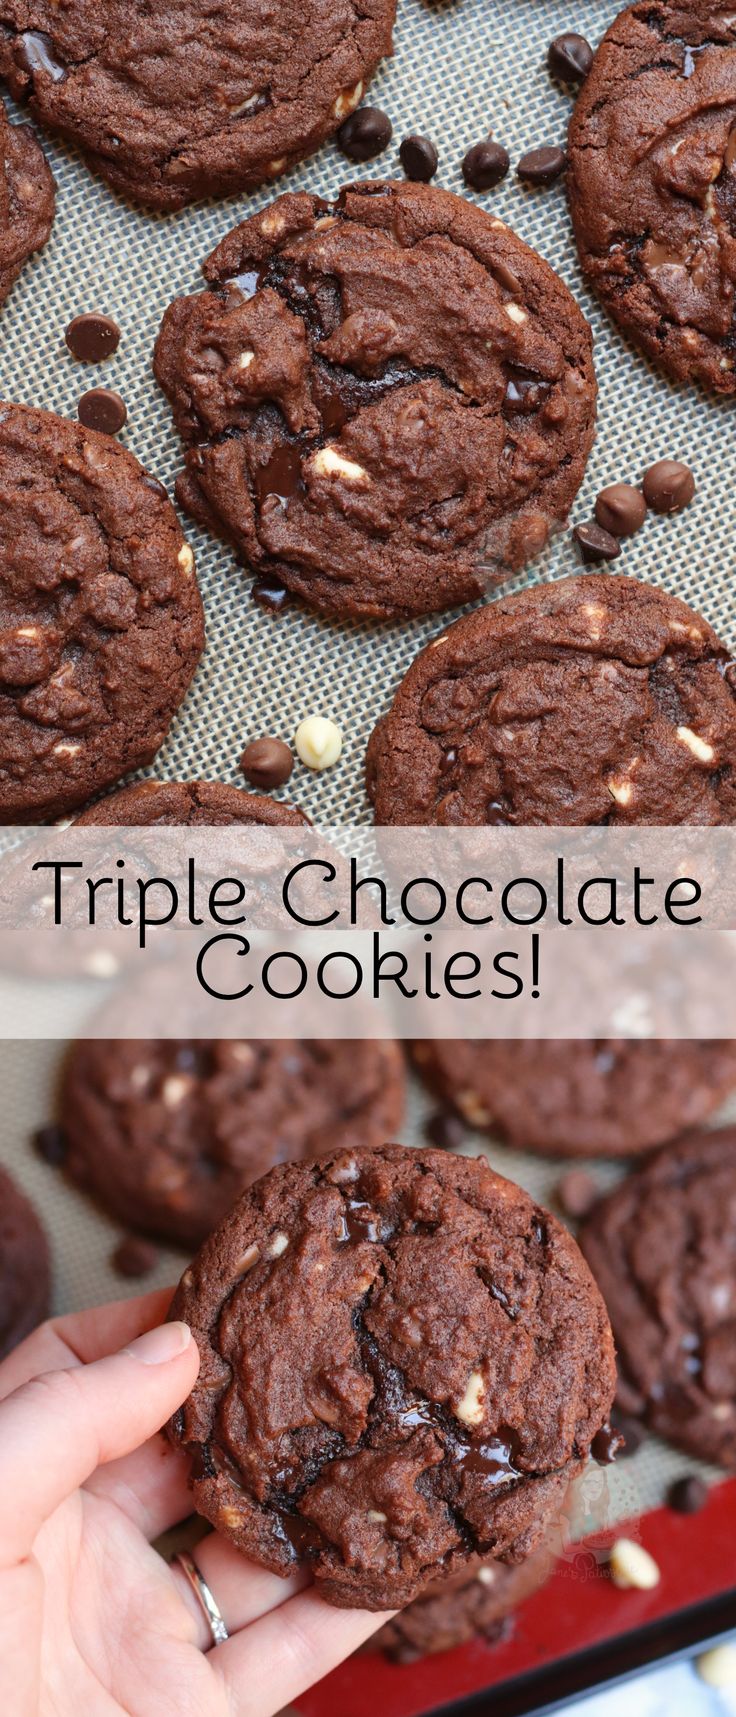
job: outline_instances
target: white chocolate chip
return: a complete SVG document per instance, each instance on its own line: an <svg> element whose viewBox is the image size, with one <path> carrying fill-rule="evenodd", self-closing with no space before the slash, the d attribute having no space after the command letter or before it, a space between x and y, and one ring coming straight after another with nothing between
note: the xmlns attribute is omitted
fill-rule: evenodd
<svg viewBox="0 0 736 1717"><path fill-rule="evenodd" d="M330 446L325 446L316 453L310 461L312 469L317 475L336 475L351 483L369 484L370 480L367 472L357 463L347 459Z"/></svg>
<svg viewBox="0 0 736 1717"><path fill-rule="evenodd" d="M143 1091L148 1087L151 1077L151 1068L145 1064L138 1064L131 1071L129 1078L129 1082L132 1089L136 1091Z"/></svg>
<svg viewBox="0 0 736 1717"><path fill-rule="evenodd" d="M58 743L53 749L53 755L67 755L72 756L78 754L82 748L80 744L64 743Z"/></svg>
<svg viewBox="0 0 736 1717"><path fill-rule="evenodd" d="M484 1409L485 1387L481 1372L473 1371L470 1375L463 1397L454 1409L455 1416L468 1426L477 1426L482 1422Z"/></svg>
<svg viewBox="0 0 736 1717"><path fill-rule="evenodd" d="M17 627L15 635L19 638L35 638L39 636L39 628L35 626Z"/></svg>
<svg viewBox="0 0 736 1717"><path fill-rule="evenodd" d="M323 230L337 224L337 218L333 216L323 216L315 222L315 231Z"/></svg>
<svg viewBox="0 0 736 1717"><path fill-rule="evenodd" d="M242 1521L242 1516L240 1510L231 1505L225 1505L219 1510L217 1518L220 1523L224 1526L231 1529L238 1529Z"/></svg>
<svg viewBox="0 0 736 1717"><path fill-rule="evenodd" d="M120 970L120 964L117 958L108 950L101 948L92 952L84 961L84 972L101 979L113 977Z"/></svg>
<svg viewBox="0 0 736 1717"><path fill-rule="evenodd" d="M354 110L363 95L363 82L359 81L352 89L342 92L337 98L333 105L332 113L334 118L341 119Z"/></svg>
<svg viewBox="0 0 736 1717"><path fill-rule="evenodd" d="M496 1578L496 1571L491 1565L487 1565L480 1568L477 1573L477 1579L481 1584L489 1586L495 1582Z"/></svg>
<svg viewBox="0 0 736 1717"><path fill-rule="evenodd" d="M252 350L248 350L241 353L238 358L236 367L243 371L248 369L254 360L255 354Z"/></svg>
<svg viewBox="0 0 736 1717"><path fill-rule="evenodd" d="M515 323L520 325L526 322L528 318L527 313L522 307L513 302L505 304L504 308L508 318Z"/></svg>
<svg viewBox="0 0 736 1717"><path fill-rule="evenodd" d="M696 1658L696 1667L698 1675L708 1685L715 1688L723 1688L736 1684L736 1645L732 1643L726 1643L715 1647Z"/></svg>
<svg viewBox="0 0 736 1717"><path fill-rule="evenodd" d="M482 1127L489 1124L491 1117L490 1112L480 1099L476 1092L472 1090L462 1090L458 1093L457 1102L463 1115L471 1125Z"/></svg>
<svg viewBox="0 0 736 1717"><path fill-rule="evenodd" d="M189 545L185 543L180 550L177 557L178 564L186 577L191 576L194 566L194 558L193 553Z"/></svg>
<svg viewBox="0 0 736 1717"><path fill-rule="evenodd" d="M639 1544L629 1539L621 1538L614 1543L609 1554L609 1567L613 1583L621 1589L651 1590L660 1582L660 1571L652 1556Z"/></svg>
<svg viewBox="0 0 736 1717"><path fill-rule="evenodd" d="M256 1264L260 1256L260 1248L256 1243L252 1243L245 1251L236 1267L239 1275L247 1274Z"/></svg>
<svg viewBox="0 0 736 1717"><path fill-rule="evenodd" d="M277 1231L270 1243L268 1248L269 1256L276 1258L280 1256L285 1252L289 1245L289 1239L288 1235L281 1231Z"/></svg>
<svg viewBox="0 0 736 1717"><path fill-rule="evenodd" d="M626 807L630 802L633 795L633 783L629 780L624 780L617 782L614 780L609 780L606 784L611 797L619 804Z"/></svg>
<svg viewBox="0 0 736 1717"><path fill-rule="evenodd" d="M440 646L445 640L448 634L442 634L431 642L428 647L430 649L434 649Z"/></svg>
<svg viewBox="0 0 736 1717"><path fill-rule="evenodd" d="M161 1091L162 1100L167 1108L176 1108L184 1101L192 1086L192 1080L186 1075L171 1075L164 1080Z"/></svg>
<svg viewBox="0 0 736 1717"><path fill-rule="evenodd" d="M270 175L275 176L281 173L287 165L287 157L280 157L268 163L267 172Z"/></svg>
<svg viewBox="0 0 736 1717"><path fill-rule="evenodd" d="M285 226L285 220L283 214L273 210L269 210L262 216L260 224L262 232L269 237L279 236L283 231Z"/></svg>
<svg viewBox="0 0 736 1717"><path fill-rule="evenodd" d="M387 1518L386 1514L380 1511L370 1509L368 1512L367 1518L372 1521L378 1523L382 1523L386 1522Z"/></svg>
<svg viewBox="0 0 736 1717"><path fill-rule="evenodd" d="M317 771L321 771L335 764L340 756L342 749L342 737L339 729L330 719L318 716L310 716L300 723L295 736L295 747L300 760L308 767Z"/></svg>
<svg viewBox="0 0 736 1717"><path fill-rule="evenodd" d="M678 739L691 751L698 761L707 764L714 760L715 754L713 747L700 736L687 726L679 726L676 731Z"/></svg>
<svg viewBox="0 0 736 1717"><path fill-rule="evenodd" d="M589 635L593 641L597 641L601 635L602 623L606 616L606 608L599 603L585 603L582 608L589 621Z"/></svg>
<svg viewBox="0 0 736 1717"><path fill-rule="evenodd" d="M188 1288L192 1286L194 1278L193 1272L191 1268L188 1268L185 1272L182 1278L182 1286Z"/></svg>

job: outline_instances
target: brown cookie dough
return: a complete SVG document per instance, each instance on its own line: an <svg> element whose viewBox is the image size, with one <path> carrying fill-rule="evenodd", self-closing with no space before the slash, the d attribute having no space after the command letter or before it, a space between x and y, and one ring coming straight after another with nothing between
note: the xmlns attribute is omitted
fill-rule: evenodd
<svg viewBox="0 0 736 1717"><path fill-rule="evenodd" d="M367 760L367 785L379 825L463 825L732 824L736 819L736 667L708 624L676 597L631 579L602 573L566 578L492 603L463 618L421 652L401 682L390 709L370 737Z"/></svg>
<svg viewBox="0 0 736 1717"><path fill-rule="evenodd" d="M261 826L302 826L308 824L308 818L294 806L218 782L166 782L146 780L115 792L88 809L75 820L78 825L137 826L165 825L174 826L228 826L234 824Z"/></svg>
<svg viewBox="0 0 736 1717"><path fill-rule="evenodd" d="M124 1225L189 1248L198 1245L228 1210L240 1193L274 1164L313 1155L324 1148L372 1146L401 1125L404 1096L404 1062L397 1044L376 1041L304 1042L257 1040L102 1040L80 1040L73 1049L64 1072L60 1113L68 1144L68 1174Z"/></svg>
<svg viewBox="0 0 736 1717"><path fill-rule="evenodd" d="M568 186L573 222L583 269L611 314L648 355L678 380L697 380L725 394L736 392L734 298L736 283L736 15L713 4L683 4L666 0L642 0L618 16L602 41L578 98L570 124Z"/></svg>
<svg viewBox="0 0 736 1717"><path fill-rule="evenodd" d="M628 1411L635 1411L659 1434L702 1459L736 1468L736 1128L692 1135L664 1150L599 1203L582 1231L581 1243L607 1302L617 1345L622 1395Z"/></svg>
<svg viewBox="0 0 736 1717"><path fill-rule="evenodd" d="M414 1059L431 1089L473 1127L494 1133L518 1149L568 1156L632 1156L650 1150L705 1120L736 1087L736 1044L732 1042L610 1040L423 1041L413 1046Z"/></svg>
<svg viewBox="0 0 736 1717"><path fill-rule="evenodd" d="M46 1236L33 1206L4 1169L0 1168L0 1361L19 1342L27 1336L48 1314L50 1293L50 1261Z"/></svg>
<svg viewBox="0 0 736 1717"><path fill-rule="evenodd" d="M44 246L50 236L55 210L55 183L42 151L30 126L10 126L3 104L0 100L0 305L4 302L27 260Z"/></svg>
<svg viewBox="0 0 736 1717"><path fill-rule="evenodd" d="M203 5L200 0L157 0L154 6L135 5L131 0L77 0L61 7L56 0L0 0L0 71L17 99L27 98L40 122L82 147L90 165L116 189L154 208L174 210L205 196L231 194L277 176L317 148L360 102L363 90L383 56L391 53L395 0L329 0L307 7L295 0L264 8L253 0L217 0L217 5Z"/></svg>
<svg viewBox="0 0 736 1717"><path fill-rule="evenodd" d="M510 1565L493 1560L482 1562L472 1572L434 1583L417 1599L374 1634L365 1649L382 1651L391 1661L407 1664L425 1656L450 1650L473 1639L482 1638L490 1645L502 1636L508 1619L524 1600L546 1583L552 1571L553 1557L544 1545L519 1563Z"/></svg>
<svg viewBox="0 0 736 1717"><path fill-rule="evenodd" d="M0 402L0 823L48 821L86 801L128 771L149 763L159 748L194 673L204 642L203 616L192 556L162 486L148 476L134 457L111 439L46 412Z"/></svg>
<svg viewBox="0 0 736 1717"><path fill-rule="evenodd" d="M178 1286L170 1314L190 1323L202 1357L198 1382L169 1429L172 1439L190 1452L195 1506L248 1556L282 1575L306 1557L322 1597L339 1606L379 1609L402 1605L420 1594L431 1579L467 1570L478 1555L518 1561L539 1543L609 1411L614 1384L613 1349L604 1307L571 1236L519 1188L495 1175L486 1162L390 1145L371 1152L344 1152L274 1169L246 1193L206 1243Z"/></svg>
<svg viewBox="0 0 736 1717"><path fill-rule="evenodd" d="M421 183L376 182L348 186L332 205L305 193L287 194L231 231L203 265L210 290L174 302L165 314L153 364L187 448L185 472L176 486L180 501L199 522L237 546L254 572L275 576L312 606L335 615L409 616L466 602L540 551L551 532L563 524L583 474L594 431L596 392L589 327L562 281L500 221L452 194Z"/></svg>

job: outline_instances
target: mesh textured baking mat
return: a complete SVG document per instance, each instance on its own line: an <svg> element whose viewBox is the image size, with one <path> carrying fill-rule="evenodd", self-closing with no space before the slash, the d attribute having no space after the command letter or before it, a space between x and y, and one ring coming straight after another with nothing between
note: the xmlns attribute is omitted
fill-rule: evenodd
<svg viewBox="0 0 736 1717"><path fill-rule="evenodd" d="M75 152L48 139L44 142L58 183L58 213L50 244L25 271L0 317L0 395L74 416L79 394L95 380L120 389L129 409L125 442L170 489L181 457L166 405L149 371L152 348L163 310L174 296L199 286L199 262L231 225L272 198L273 189L164 217L139 212L94 179ZM330 714L344 730L344 751L338 767L317 776L298 765L284 795L320 822L368 822L362 762L369 733L420 646L441 628L440 617L397 625L335 625L293 605L274 618L251 601L249 580L225 549L187 523L207 613L208 650L172 731L149 774L242 781L237 764L247 738L272 732L289 739L305 714ZM731 552L736 522L735 463L728 404L667 382L625 343L581 284L561 183L545 191L525 192L512 172L502 186L475 200L504 219L557 269L579 299L593 324L600 395L598 434L574 517L588 518L597 489L616 478L636 478L655 458L681 455L693 464L699 488L694 506L673 521L651 518L617 563L623 571L674 590L702 612L731 647L736 644L731 595ZM596 44L616 9L588 2L575 13L555 0L460 0L446 4L399 0L395 56L374 81L368 99L390 112L395 136L387 153L365 169L354 168L331 143L278 184L331 194L352 178L398 174L398 143L410 129L429 133L441 152L437 184L461 193L460 163L466 148L491 129L516 161L526 148L563 140L571 99L550 81L545 62L547 44L562 29L577 28ZM29 1151L29 1133L49 1117L59 1046L0 1044L0 1089L4 1103L0 1155L34 1197L51 1233L57 1310L70 1309L130 1292L108 1265L118 1231ZM654 1506L672 1478L695 1465L651 1438L637 1455L609 1473L613 1516ZM123 330L119 353L101 370L76 365L64 348L63 330L74 314L95 307L113 314ZM492 1146L488 1152L496 1165L546 1201L563 1167ZM558 539L515 585L562 576L579 568L568 533ZM181 1256L163 1251L152 1284L171 1282L182 1270ZM403 1139L418 1138L425 1099L414 1088ZM598 1164L595 1175L606 1185L618 1171Z"/></svg>

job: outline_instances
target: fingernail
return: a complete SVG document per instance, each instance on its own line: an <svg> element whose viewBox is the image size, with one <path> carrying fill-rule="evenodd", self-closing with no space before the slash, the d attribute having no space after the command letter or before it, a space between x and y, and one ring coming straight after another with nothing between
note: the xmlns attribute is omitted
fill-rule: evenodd
<svg viewBox="0 0 736 1717"><path fill-rule="evenodd" d="M185 1351L191 1341L191 1331L185 1323L175 1321L146 1332L123 1349L123 1352L145 1365L157 1365L169 1362L178 1357Z"/></svg>

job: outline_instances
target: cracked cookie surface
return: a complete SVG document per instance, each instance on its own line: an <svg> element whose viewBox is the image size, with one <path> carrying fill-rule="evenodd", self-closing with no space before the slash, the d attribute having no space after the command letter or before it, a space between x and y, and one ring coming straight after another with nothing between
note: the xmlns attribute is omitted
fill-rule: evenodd
<svg viewBox="0 0 736 1717"><path fill-rule="evenodd" d="M0 401L0 823L47 821L81 804L128 771L152 761L194 674L204 641L203 613L191 553L163 487L111 438L45 412Z"/></svg>
<svg viewBox="0 0 736 1717"><path fill-rule="evenodd" d="M736 1468L736 1256L733 1244L736 1215L736 1128L691 1135L662 1151L599 1203L581 1232L581 1243L606 1300L617 1345L622 1407L644 1418L655 1432L702 1459Z"/></svg>
<svg viewBox="0 0 736 1717"><path fill-rule="evenodd" d="M50 1287L50 1264L47 1240L33 1205L7 1173L0 1167L0 1360L40 1322L48 1315Z"/></svg>
<svg viewBox="0 0 736 1717"><path fill-rule="evenodd" d="M72 1179L97 1197L113 1216L133 1227L190 1247L199 1244L247 1186L274 1164L312 1155L330 1145L362 1146L378 1142L402 1123L405 1068L400 1050L392 1042L352 1041L330 1043L257 1040L81 1040L71 1051L62 1087L61 1117L69 1142L67 1166Z"/></svg>
<svg viewBox="0 0 736 1717"><path fill-rule="evenodd" d="M200 0L158 0L155 6L134 5L131 0L78 0L60 7L55 0L0 0L0 71L17 99L27 99L40 122L82 147L91 168L104 176L116 190L158 209L176 210L201 197L231 194L277 176L318 147L357 105L381 58L391 52L395 0L280 0L278 7L260 7L255 0L223 0L203 7Z"/></svg>
<svg viewBox="0 0 736 1717"><path fill-rule="evenodd" d="M334 615L397 616L429 612L469 600L538 553L566 516L580 483L594 432L596 394L590 330L567 288L544 262L499 221L452 194L422 184L377 181L345 188L333 205L303 192L285 195L229 233L203 265L210 290L173 302L163 320L153 365L188 451L177 496L193 517L237 547L254 573L269 573L314 607Z"/></svg>
<svg viewBox="0 0 736 1717"><path fill-rule="evenodd" d="M733 317L736 282L736 16L711 4L668 4L665 0L644 0L620 14L604 37L577 101L570 124L568 189L575 233L584 270L609 311L646 353L678 380L696 380L727 395L736 392L736 324Z"/></svg>
<svg viewBox="0 0 736 1717"><path fill-rule="evenodd" d="M370 736L366 781L378 824L463 825L732 824L736 819L736 666L708 624L676 597L631 579L602 573L565 579L496 601L459 620L420 653L399 686L390 709Z"/></svg>
<svg viewBox="0 0 736 1717"><path fill-rule="evenodd" d="M518 1561L539 1542L608 1413L614 1384L613 1348L602 1301L572 1237L522 1190L494 1174L484 1159L465 1160L432 1151L388 1145L372 1151L339 1153L273 1170L247 1192L203 1246L178 1287L170 1313L189 1322L201 1354L199 1381L169 1428L171 1438L190 1452L195 1506L249 1557L286 1575L305 1557L322 1595L337 1606L380 1609L408 1603L435 1577L467 1570L479 1555Z"/></svg>
<svg viewBox="0 0 736 1717"><path fill-rule="evenodd" d="M55 211L55 183L40 146L30 126L10 126L3 104L0 100L0 305L4 302L26 261L44 246L50 235Z"/></svg>

